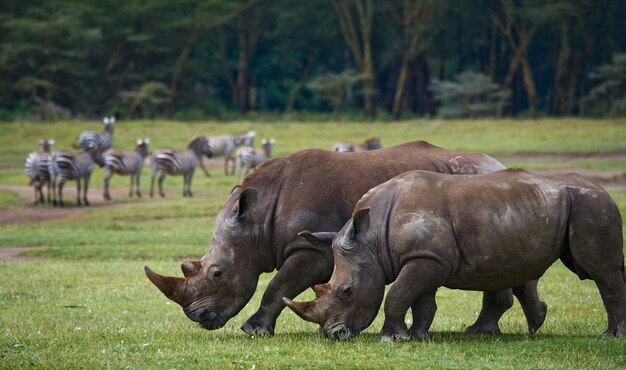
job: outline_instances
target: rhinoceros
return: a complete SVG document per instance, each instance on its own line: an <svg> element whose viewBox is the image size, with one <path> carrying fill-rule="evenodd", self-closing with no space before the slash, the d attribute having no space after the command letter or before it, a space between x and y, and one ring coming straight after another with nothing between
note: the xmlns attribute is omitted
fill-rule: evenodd
<svg viewBox="0 0 626 370"><path fill-rule="evenodd" d="M258 311L240 328L249 335L273 335L278 314L284 309L283 296L293 298L309 287L328 281L333 268L331 243L324 246L314 245L296 234L301 230L337 232L350 217L355 204L369 189L403 172L417 169L454 174L473 174L491 172L505 168L500 162L484 154L449 151L422 141L417 141L379 150L355 153L339 153L314 149L304 150L285 157L266 161L244 180L241 187L235 187L217 218L210 247L199 261L184 260L181 266L184 278L162 276L145 267L146 276L169 298L180 305L189 319L199 323L204 329L216 329L221 327L244 307L255 291L260 274L278 270L265 291ZM467 329L471 332L499 333L498 319L513 304L511 290L500 292L491 292L484 295L482 311L475 324ZM545 318L546 306L537 296L535 282L530 282L514 292L524 309L531 331L537 330Z"/></svg>
<svg viewBox="0 0 626 370"><path fill-rule="evenodd" d="M506 289L540 277L558 258L581 279L594 279L608 315L607 335L626 336L626 291L621 217L617 205L602 188L576 174L540 176L521 170L509 170L474 176L453 176L421 171L413 171L402 174L372 189L356 204L353 216L335 236L333 242L335 269L328 283L314 287L317 299L307 302L296 302L284 297L285 303L303 319L320 324L324 333L333 339L346 339L357 335L372 323L381 305L386 284L391 284L384 306L385 319L380 335L381 340L426 339L436 311L435 292L442 286L454 289L487 291ZM312 243L325 245L334 234L301 232ZM411 307L413 322L409 331L403 318Z"/></svg>

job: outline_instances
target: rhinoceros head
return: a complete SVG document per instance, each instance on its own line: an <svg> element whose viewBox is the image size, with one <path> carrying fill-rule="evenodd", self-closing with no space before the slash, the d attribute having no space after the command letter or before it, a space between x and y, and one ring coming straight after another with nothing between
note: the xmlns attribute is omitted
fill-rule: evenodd
<svg viewBox="0 0 626 370"><path fill-rule="evenodd" d="M357 335L371 324L376 316L384 295L384 277L372 270L372 257L360 235L366 232L369 227L369 208L356 211L353 217L335 237L333 241L333 252L335 267L330 281L326 284L314 286L317 299L307 302L296 302L284 297L283 302L304 320L318 323L329 337L338 340L348 339ZM299 233L312 243L325 243L317 237L327 233Z"/></svg>
<svg viewBox="0 0 626 370"><path fill-rule="evenodd" d="M218 329L241 310L254 294L260 273L259 269L258 256L250 251L259 235L248 218L256 202L257 191L250 189L240 190L237 186L218 215L209 251L198 261L183 261L181 268L185 278L162 276L145 267L145 272L150 281L170 299L180 305L188 318L199 323L204 328L209 330Z"/></svg>

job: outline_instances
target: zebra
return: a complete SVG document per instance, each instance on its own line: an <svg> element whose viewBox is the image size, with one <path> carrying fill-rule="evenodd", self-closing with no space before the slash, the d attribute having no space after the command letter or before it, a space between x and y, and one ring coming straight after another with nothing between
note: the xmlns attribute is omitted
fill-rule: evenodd
<svg viewBox="0 0 626 370"><path fill-rule="evenodd" d="M31 152L28 156L25 162L25 172L29 179L29 185L34 185L34 204L45 203L42 189L44 185L47 185L47 200L49 204L51 200L50 189L50 176L49 172L50 152L51 147L56 142L52 139L40 139L38 143L41 149L37 152Z"/></svg>
<svg viewBox="0 0 626 370"><path fill-rule="evenodd" d="M263 162L271 157L272 147L276 139L266 140L265 137L262 141L262 149L256 149L246 146L238 149L236 154L237 160L236 164L237 166L237 173L236 180L239 184L239 179L243 170L245 169L244 177L253 169Z"/></svg>
<svg viewBox="0 0 626 370"><path fill-rule="evenodd" d="M236 160L233 154L236 148L242 145L253 146L253 139L256 134L255 131L248 131L247 133L243 134L227 136L207 136L207 141L208 139L210 149L214 157L223 155L225 157L224 168L225 174L228 175L228 165L231 160L232 162L232 167L231 176L235 173Z"/></svg>
<svg viewBox="0 0 626 370"><path fill-rule="evenodd" d="M105 166L103 155L104 151L112 147L113 141L113 132L114 124L116 120L114 116L109 117L104 117L103 122L105 126L104 132L100 133L93 131L85 131L80 134L78 146L82 151L86 151L94 146L91 145L95 143L96 150L94 158L95 162L101 167Z"/></svg>
<svg viewBox="0 0 626 370"><path fill-rule="evenodd" d="M372 137L365 140L363 144L354 144L350 142L337 142L334 146L333 151L340 152L356 152L372 150L381 149L382 147L380 142L380 138L376 137Z"/></svg>
<svg viewBox="0 0 626 370"><path fill-rule="evenodd" d="M114 148L106 150L103 154L103 158L105 163L104 170L104 187L103 198L106 200L111 200L109 189L110 178L114 172L121 175L130 175L130 186L129 197L133 197L133 188L134 184L137 197L141 197L140 185L140 177L145 159L149 153L148 151L149 139L147 138L137 140L137 145L134 151L124 151Z"/></svg>
<svg viewBox="0 0 626 370"><path fill-rule="evenodd" d="M162 187L162 182L167 174L174 175L183 175L183 196L192 196L191 187L192 178L196 167L199 163L204 170L201 160L203 155L206 155L209 159L212 155L206 136L197 136L188 145L187 149L183 151L179 151L169 148L158 149L153 152L151 157L152 169L150 193L150 197L153 197L154 182L156 175L160 172L158 183L160 196L165 197Z"/></svg>
<svg viewBox="0 0 626 370"><path fill-rule="evenodd" d="M63 195L63 188L67 180L76 180L77 186L77 196L76 200L78 205L81 205L81 180L84 180L83 195L83 204L88 206L89 202L87 198L89 183L93 168L94 159L98 149L95 143L92 143L86 151L82 151L75 154L69 151L59 151L53 154L50 161L49 169L53 192L56 192L56 179L59 178L58 187L58 205L64 206ZM53 205L57 206L57 202L53 195Z"/></svg>

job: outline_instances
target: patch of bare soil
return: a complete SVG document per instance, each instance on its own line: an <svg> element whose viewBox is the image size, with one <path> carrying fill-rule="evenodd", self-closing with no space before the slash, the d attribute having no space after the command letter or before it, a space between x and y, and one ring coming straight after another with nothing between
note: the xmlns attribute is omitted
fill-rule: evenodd
<svg viewBox="0 0 626 370"><path fill-rule="evenodd" d="M103 199L102 194L102 188L96 188L90 187L88 193L89 207L81 206L76 205L76 189L74 183L70 183L64 190L64 195L65 207L54 207L50 204L46 203L44 204L34 205L34 191L33 187L25 185L10 185L0 184L0 190L6 190L18 193L20 197L19 207L4 208L0 208L0 224L18 224L36 222L63 217L69 214L84 212L91 207L111 207L124 203L116 202L115 199L128 199L128 188L114 188L110 189L111 195L115 201L110 202ZM44 197L47 191L44 187Z"/></svg>
<svg viewBox="0 0 626 370"><path fill-rule="evenodd" d="M22 254L27 251L46 248L44 247L0 247L0 262L27 262L37 260L46 259L46 257L36 256L30 256Z"/></svg>
<svg viewBox="0 0 626 370"><path fill-rule="evenodd" d="M626 188L626 151L599 152L550 153L527 152L521 152L513 155L497 157L500 162L517 162L558 163L558 168L532 169L531 172L542 174L554 174L577 173L588 178L601 186L608 188ZM601 170L579 167L578 162L588 159L599 160L624 161L624 169L612 170Z"/></svg>

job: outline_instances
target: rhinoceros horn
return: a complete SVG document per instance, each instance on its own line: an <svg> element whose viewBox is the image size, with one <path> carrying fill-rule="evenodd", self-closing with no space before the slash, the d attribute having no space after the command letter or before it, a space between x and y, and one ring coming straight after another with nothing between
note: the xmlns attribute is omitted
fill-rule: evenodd
<svg viewBox="0 0 626 370"><path fill-rule="evenodd" d="M181 265L181 269L183 273L186 278L196 273L202 268L201 263L202 262L198 261L184 260Z"/></svg>
<svg viewBox="0 0 626 370"><path fill-rule="evenodd" d="M284 303L301 318L307 321L313 322L322 325L322 320L320 317L319 312L317 312L317 305L315 301L303 302L296 302L291 300L284 296L283 299Z"/></svg>
<svg viewBox="0 0 626 370"><path fill-rule="evenodd" d="M322 284L314 285L312 288L316 295L316 298L319 298L328 293L331 289L331 288L330 284L326 283L327 284Z"/></svg>
<svg viewBox="0 0 626 370"><path fill-rule="evenodd" d="M163 276L154 272L149 268L145 265L144 270L146 275L155 286L168 298L182 306L184 306L184 300L182 296L182 290L183 284L185 279L181 278Z"/></svg>

